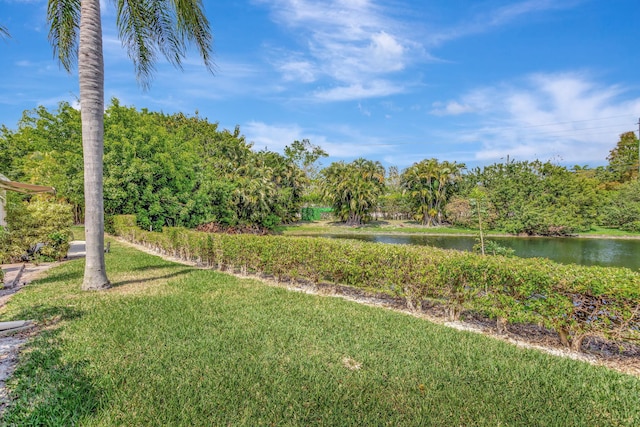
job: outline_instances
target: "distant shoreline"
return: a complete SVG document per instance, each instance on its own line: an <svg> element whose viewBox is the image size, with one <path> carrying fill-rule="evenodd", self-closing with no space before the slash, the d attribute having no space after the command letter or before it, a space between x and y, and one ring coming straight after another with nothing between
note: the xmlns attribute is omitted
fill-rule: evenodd
<svg viewBox="0 0 640 427"><path fill-rule="evenodd" d="M452 236L469 237L476 237L479 233L459 231L447 232L431 231L425 227L423 231L419 231L411 230L420 227L415 225L405 226L410 230L404 231L399 229L404 226L390 226L391 230L385 230L386 226L376 227L352 227L322 223L305 223L296 225L284 226L280 233L284 235L310 235L333 234L341 234L360 235L364 234L387 235L432 236L437 237L448 237ZM597 234L582 233L565 236L518 235L514 234L500 233L491 232L483 235L489 238L556 238L560 239L571 238L581 239L624 240L640 240L640 235L628 234L630 235L619 235Z"/></svg>

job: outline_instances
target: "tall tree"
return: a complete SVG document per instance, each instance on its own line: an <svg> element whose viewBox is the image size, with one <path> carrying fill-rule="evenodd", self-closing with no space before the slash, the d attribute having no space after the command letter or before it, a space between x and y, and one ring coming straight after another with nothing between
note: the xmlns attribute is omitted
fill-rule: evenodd
<svg viewBox="0 0 640 427"><path fill-rule="evenodd" d="M328 153L323 150L320 146L313 145L307 138L300 141L296 140L290 145L285 147L284 152L285 157L302 171L306 182L304 184L302 197L304 205L311 206L321 203L322 195L319 171L320 165L319 161L321 158L328 157Z"/></svg>
<svg viewBox="0 0 640 427"><path fill-rule="evenodd" d="M104 250L103 169L104 133L104 70L100 5L100 0L48 0L48 19L50 26L49 39L60 62L69 73L77 60L79 77L84 169L86 256L84 278L82 286L83 290L101 290L110 286L106 273ZM212 71L211 53L212 39L208 21L204 13L201 0L172 0L136 1L114 0L116 12L119 35L133 62L140 85L144 88L148 87L158 51L174 66L180 67L185 54L187 41L196 45L207 68Z"/></svg>
<svg viewBox="0 0 640 427"><path fill-rule="evenodd" d="M324 197L334 210L334 214L349 225L357 226L371 219L371 214L377 207L379 197L383 194L385 187L384 181L385 175L385 170L381 163L359 158L348 164L341 162L333 163L321 172L325 180Z"/></svg>
<svg viewBox="0 0 640 427"><path fill-rule="evenodd" d="M465 165L446 161L440 162L434 158L415 163L404 171L401 177L402 186L413 204L415 218L421 221L423 225L440 225L442 221L442 210L452 193Z"/></svg>
<svg viewBox="0 0 640 427"><path fill-rule="evenodd" d="M630 131L622 134L615 148L611 150L607 159L609 162L609 170L613 173L614 177L617 181L622 183L630 181L638 177L639 142L634 132Z"/></svg>
<svg viewBox="0 0 640 427"><path fill-rule="evenodd" d="M397 166L391 166L387 169L387 173L385 180L386 190L380 201L380 208L385 219L392 219L396 220L401 219L406 219L412 216L411 212L412 208L410 201L404 193L402 185L401 174Z"/></svg>

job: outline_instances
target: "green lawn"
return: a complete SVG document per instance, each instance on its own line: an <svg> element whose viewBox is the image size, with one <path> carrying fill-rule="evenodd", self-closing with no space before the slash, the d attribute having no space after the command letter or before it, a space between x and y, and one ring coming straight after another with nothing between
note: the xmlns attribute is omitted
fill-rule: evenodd
<svg viewBox="0 0 640 427"><path fill-rule="evenodd" d="M314 222L300 222L295 224L277 227L276 231L286 235L322 233L338 234L347 233L401 233L424 234L443 234L474 235L479 234L477 230L466 229L446 226L432 227L425 227L414 221L376 221L357 227L346 226L337 222L327 221L316 221Z"/></svg>
<svg viewBox="0 0 640 427"><path fill-rule="evenodd" d="M84 226L79 225L81 226L73 226L71 227L72 235L72 240L85 240L85 233Z"/></svg>
<svg viewBox="0 0 640 427"><path fill-rule="evenodd" d="M595 226L591 231L587 232L579 232L578 235L586 237L594 236L617 237L625 237L640 238L640 233L629 232L627 231L616 229Z"/></svg>
<svg viewBox="0 0 640 427"><path fill-rule="evenodd" d="M473 425L571 426L640 425L640 379L603 368L518 348L480 335L452 330L408 315L338 299L298 293L223 274L186 267L114 243L106 261L114 288L104 293L81 293L82 260L67 262L16 294L2 313L2 320L36 318L45 329L27 346L11 384L15 403L4 416L5 425L233 425L424 426Z"/></svg>

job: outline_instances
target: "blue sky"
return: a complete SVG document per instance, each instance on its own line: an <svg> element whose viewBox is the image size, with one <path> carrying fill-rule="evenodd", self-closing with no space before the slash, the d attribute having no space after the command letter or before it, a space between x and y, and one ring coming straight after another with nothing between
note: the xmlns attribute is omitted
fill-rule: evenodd
<svg viewBox="0 0 640 427"><path fill-rule="evenodd" d="M323 163L364 157L402 168L426 158L463 162L470 166L481 166L510 159L551 161L565 165L603 165L622 132L637 130L640 113L640 55L638 51L640 8L639 0L388 0L225 0L204 2L215 40L216 74L210 75L194 53L187 58L182 72L163 62L158 64L151 87L146 93L137 84L132 64L118 41L111 1L103 5L106 100L116 96L125 105L170 113L179 111L202 116L232 130L237 124L253 146L278 151L295 140L306 138L331 154ZM46 0L0 0L0 23L10 30L12 38L0 41L0 123L14 129L23 111L41 105L54 109L60 100L75 102L79 92L76 72L68 74L55 62L47 37Z"/></svg>

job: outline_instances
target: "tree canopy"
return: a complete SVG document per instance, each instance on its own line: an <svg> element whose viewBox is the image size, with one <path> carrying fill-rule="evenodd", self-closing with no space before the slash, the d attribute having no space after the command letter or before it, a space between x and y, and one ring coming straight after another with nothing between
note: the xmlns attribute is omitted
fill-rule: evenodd
<svg viewBox="0 0 640 427"><path fill-rule="evenodd" d="M385 170L381 163L359 158L350 163L340 162L333 163L322 171L324 182L324 198L332 207L336 216L349 225L359 225L370 220L372 214L377 208L378 199L383 193L385 188L384 184Z"/></svg>
<svg viewBox="0 0 640 427"><path fill-rule="evenodd" d="M441 225L444 219L442 211L450 196L454 193L456 185L460 178L465 165L446 161L441 162L433 158L415 163L404 171L401 177L401 184L411 203L415 219L420 220L423 225Z"/></svg>
<svg viewBox="0 0 640 427"><path fill-rule="evenodd" d="M168 114L123 105L115 98L105 110L104 131L104 207L107 215L133 214L144 229L159 230L166 226L194 227L211 222L229 226L244 225L270 228L300 219L302 206L330 206L337 219L356 226L376 218L413 219L430 226L450 224L472 229L480 227L517 234L544 235L567 235L599 225L632 231L640 230L640 200L636 197L638 179L619 182L612 166L592 168L578 165L570 169L550 162L512 160L466 171L461 163L430 158L419 161L402 170L392 166L385 170L380 163L361 158L350 163L336 162L321 170L317 162L327 153L307 140L293 141L280 153L264 150L256 151L242 134L240 128L220 129L218 124L198 115ZM54 109L38 108L25 112L14 130L0 126L0 171L13 180L54 186L60 199L72 205L75 222L84 220L86 202L84 197L81 125L80 112L64 101ZM478 191L482 192L482 207L478 207ZM632 144L634 139L630 136L620 140ZM624 151L613 149L616 158Z"/></svg>
<svg viewBox="0 0 640 427"><path fill-rule="evenodd" d="M640 146L639 141L634 132L626 132L621 134L615 148L611 150L607 159L609 161L608 168L613 174L615 180L622 183L631 181L638 178L638 163Z"/></svg>
<svg viewBox="0 0 640 427"><path fill-rule="evenodd" d="M265 150L256 152L241 134L239 127L229 131L196 115L190 117L180 113L169 115L122 105L114 98L105 113L104 203L106 215L135 214L140 227L159 230L165 226L179 226L194 227L205 222L218 222L225 225L255 224L270 228L277 224L295 220L301 206L304 188L308 182L303 171L292 158ZM42 183L55 186L58 196L73 205L76 222L82 222L84 209L80 113L67 103L61 103L54 112L41 107L24 113L16 130L0 127L0 167L11 179Z"/></svg>

